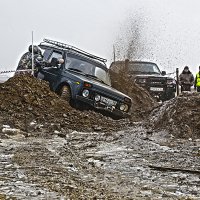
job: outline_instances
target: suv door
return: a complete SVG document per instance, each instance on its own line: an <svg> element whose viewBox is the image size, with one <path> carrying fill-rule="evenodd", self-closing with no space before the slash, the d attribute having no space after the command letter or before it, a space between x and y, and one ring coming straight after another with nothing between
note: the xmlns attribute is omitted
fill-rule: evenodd
<svg viewBox="0 0 200 200"><path fill-rule="evenodd" d="M51 67L45 67L43 70L43 74L44 78L43 78L44 80L49 82L50 84L50 88L53 88L56 84L58 80L61 73L61 67L63 66L56 67L58 66L53 67L53 66ZM58 58L56 59L63 58L63 53L59 51L54 50L52 51L46 50L44 53L44 59L50 63L53 57L54 58Z"/></svg>

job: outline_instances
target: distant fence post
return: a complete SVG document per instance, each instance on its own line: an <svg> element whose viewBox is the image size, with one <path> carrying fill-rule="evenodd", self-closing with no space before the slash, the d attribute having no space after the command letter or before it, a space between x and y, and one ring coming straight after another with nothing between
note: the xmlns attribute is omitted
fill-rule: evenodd
<svg viewBox="0 0 200 200"><path fill-rule="evenodd" d="M129 59L125 59L125 73L129 72L128 71Z"/></svg>
<svg viewBox="0 0 200 200"><path fill-rule="evenodd" d="M115 64L116 58L115 46L113 44L113 61Z"/></svg>
<svg viewBox="0 0 200 200"><path fill-rule="evenodd" d="M179 96L179 68L176 68L176 84L177 92L177 96Z"/></svg>

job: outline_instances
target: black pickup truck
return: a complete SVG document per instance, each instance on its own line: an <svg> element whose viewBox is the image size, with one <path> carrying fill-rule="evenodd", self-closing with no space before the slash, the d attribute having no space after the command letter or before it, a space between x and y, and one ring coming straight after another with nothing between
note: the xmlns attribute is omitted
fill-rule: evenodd
<svg viewBox="0 0 200 200"><path fill-rule="evenodd" d="M102 111L106 114L110 114L115 117L120 118L126 117L129 115L129 111L131 107L132 101L130 97L122 93L111 87L111 83L108 69L105 64L106 60L86 52L82 50L64 43L46 39L38 45L42 51L42 63L46 62L48 66L44 65L43 67L38 67L37 78L39 78L48 81L51 89L68 101L72 106L80 108L92 108L99 111ZM63 62L59 62L60 59Z"/></svg>
<svg viewBox="0 0 200 200"><path fill-rule="evenodd" d="M176 89L176 83L175 79L172 78L167 76L165 71L160 71L159 67L155 63L151 62L137 61L131 61L128 60L124 61L117 61L112 63L109 69L120 74L122 70L125 73L139 85L147 90L148 90L151 95L159 100L165 101L175 97Z"/></svg>

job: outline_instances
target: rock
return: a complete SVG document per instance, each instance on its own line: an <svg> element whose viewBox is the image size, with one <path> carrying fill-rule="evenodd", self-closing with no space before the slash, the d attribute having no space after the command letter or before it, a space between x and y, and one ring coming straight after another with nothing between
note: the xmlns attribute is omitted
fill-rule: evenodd
<svg viewBox="0 0 200 200"><path fill-rule="evenodd" d="M4 133L13 135L14 134L18 134L22 131L20 129L10 128L3 128L2 131Z"/></svg>
<svg viewBox="0 0 200 200"><path fill-rule="evenodd" d="M102 129L103 128L97 125L93 127L93 130L96 131L101 131Z"/></svg>
<svg viewBox="0 0 200 200"><path fill-rule="evenodd" d="M60 132L56 130L55 129L54 134L58 134L56 135L60 134Z"/></svg>
<svg viewBox="0 0 200 200"><path fill-rule="evenodd" d="M57 133L58 136L62 138L66 138L66 134L62 133Z"/></svg>
<svg viewBox="0 0 200 200"><path fill-rule="evenodd" d="M63 116L65 118L69 117L67 115L67 114L64 113Z"/></svg>
<svg viewBox="0 0 200 200"><path fill-rule="evenodd" d="M35 126L37 124L36 121L32 121L30 124L30 126Z"/></svg>
<svg viewBox="0 0 200 200"><path fill-rule="evenodd" d="M10 128L10 126L8 125L3 125L2 128Z"/></svg>
<svg viewBox="0 0 200 200"><path fill-rule="evenodd" d="M22 134L16 133L18 134L12 135L8 135L7 134L8 138L16 140L25 138L26 136Z"/></svg>
<svg viewBox="0 0 200 200"><path fill-rule="evenodd" d="M32 107L28 107L28 111L32 111L34 109Z"/></svg>

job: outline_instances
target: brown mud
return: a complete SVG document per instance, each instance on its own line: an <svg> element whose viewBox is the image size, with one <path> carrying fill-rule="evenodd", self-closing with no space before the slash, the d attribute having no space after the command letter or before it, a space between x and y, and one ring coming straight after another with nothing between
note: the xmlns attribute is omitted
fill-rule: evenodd
<svg viewBox="0 0 200 200"><path fill-rule="evenodd" d="M168 130L170 134L178 138L200 138L200 115L199 117L200 109L200 94L196 92L184 92L177 97L166 102L161 106L153 111L150 116L149 118L151 126L156 129L164 130Z"/></svg>
<svg viewBox="0 0 200 200"><path fill-rule="evenodd" d="M102 114L92 111L80 111L73 108L64 100L62 99L56 94L50 90L48 85L45 81L39 80L31 76L27 75L19 75L11 78L5 83L0 84L0 109L1 117L0 119L1 123L9 125L12 127L18 128L24 131L32 131L33 128L37 130L39 126L35 126L32 124L38 124L50 132L54 130L60 131L65 130L66 132L70 130L83 131L110 131L119 130L123 128L129 124L125 118L119 121L111 119L110 117L103 116Z"/></svg>
<svg viewBox="0 0 200 200"><path fill-rule="evenodd" d="M119 73L113 72L115 71L110 71L112 86L118 90L126 94L132 98L131 118L131 120L136 121L136 120L139 121L145 119L147 119L147 117L152 110L158 105L155 99L154 100L148 92L148 91L143 88L138 86L131 78L129 78L127 74L123 71Z"/></svg>
<svg viewBox="0 0 200 200"><path fill-rule="evenodd" d="M93 111L80 111L70 107L67 103L50 90L47 83L36 79L30 76L16 76L1 84L0 86L0 199L40 200L91 199L107 199L116 200L121 199L148 200L153 199L173 200L200 199L200 164L199 157L200 153L199 126L199 111L200 95L196 93L185 93L177 97L158 106L145 90L132 83L123 76L118 79L112 74L112 79L118 80L112 84L117 89L129 95L133 100L133 106L131 112L131 119L115 120Z"/></svg>

